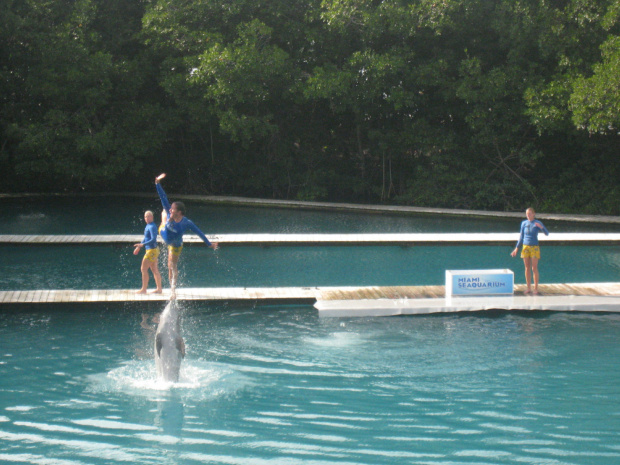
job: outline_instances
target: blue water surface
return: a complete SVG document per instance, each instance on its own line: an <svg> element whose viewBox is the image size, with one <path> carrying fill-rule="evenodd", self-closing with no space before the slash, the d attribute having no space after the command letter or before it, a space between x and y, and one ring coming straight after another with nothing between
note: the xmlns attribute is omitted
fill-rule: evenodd
<svg viewBox="0 0 620 465"><path fill-rule="evenodd" d="M445 283L445 269L513 269L516 283L524 283L522 259L509 256L513 246L414 246L410 247L390 246L327 246L223 247L216 252L202 245L185 246L179 265L180 287L234 287L410 285L441 285ZM0 255L5 259L0 262L0 290L33 289L116 289L139 288L141 255L133 256L131 247L89 246L0 246ZM620 276L620 248L613 246L557 246L542 246L542 258L539 266L542 282L550 283L581 282L616 282ZM158 265L164 276L164 285L167 286L166 252L162 251Z"/></svg>
<svg viewBox="0 0 620 465"><path fill-rule="evenodd" d="M184 308L183 330L188 350L178 385L157 382L152 358L153 332L140 326L141 312L150 320L162 303L146 309L130 306L57 308L45 311L34 309L0 313L0 463L64 464L275 464L518 464L607 465L620 462L620 406L618 399L620 344L620 316L609 314L508 314L396 318L320 319L310 306L214 307L197 303Z"/></svg>
<svg viewBox="0 0 620 465"><path fill-rule="evenodd" d="M184 303L182 328L187 350L178 384L158 382L153 359L154 317L164 309L161 302L127 304L12 306L0 307L0 463L48 465L168 464L301 465L352 464L502 465L506 464L605 465L620 463L620 370L620 314L502 313L381 318L321 318L310 305L212 305L200 302ZM180 286L302 286L443 284L445 269L512 268L517 282L523 282L521 259L509 257L512 246L456 246L270 247L224 247L216 253L203 246L187 246L180 264ZM31 289L124 289L139 286L139 256L131 255L131 247L91 246L4 246L0 248L0 290ZM239 209L189 204L205 232L425 232L518 231L518 221L460 220L450 217L374 215L271 209ZM47 204L38 200L2 200L0 234L138 234L143 231L142 211L158 203L141 199L80 199L77 203L58 197ZM543 246L541 265L542 282L616 282L620 273L620 252L613 246ZM604 226L547 223L552 231L600 231Z"/></svg>

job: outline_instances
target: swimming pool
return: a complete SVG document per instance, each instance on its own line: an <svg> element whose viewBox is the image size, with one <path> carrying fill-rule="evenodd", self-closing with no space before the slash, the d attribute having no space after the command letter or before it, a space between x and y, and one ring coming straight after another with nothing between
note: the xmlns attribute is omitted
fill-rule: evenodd
<svg viewBox="0 0 620 465"><path fill-rule="evenodd" d="M411 247L389 246L329 246L223 247L216 252L203 246L188 246L184 252L179 267L181 287L273 287L411 285L444 285L446 269L514 269L516 283L524 283L522 259L510 257L513 246L464 246L417 246ZM117 248L106 246L0 246L0 255L5 258L0 263L0 290L31 289L125 289L140 286L140 256L133 256L131 247ZM542 283L587 282L617 282L620 275L620 249L615 246L590 246L544 245L542 249L542 259L539 265ZM160 256L160 269L165 271L165 253ZM166 272L163 285L167 286Z"/></svg>
<svg viewBox="0 0 620 465"><path fill-rule="evenodd" d="M152 302L143 304L5 307L0 310L0 463L49 465L152 464L364 464L501 465L505 464L602 465L620 462L620 404L618 400L620 341L620 314L500 313L389 318L320 318L310 305L253 306L249 304L224 306L184 302L183 326L187 352L178 385L160 384L154 372L152 323L141 326L142 312L150 323L164 304ZM188 247L181 265L181 286L286 286L443 284L445 269L478 268L513 268L516 282L523 282L521 260L509 258L510 248L501 246L307 247L229 247L215 253L203 247ZM76 246L0 247L1 289L94 289L138 287L140 259L127 248ZM519 222L425 218L329 214L241 209L236 217L228 209L220 211L222 229L207 232L326 232L341 232L516 231ZM94 208L93 203L72 208L62 201L49 210L36 207L3 208L2 234L52 234L141 233L144 203ZM620 273L620 251L610 246L544 246L541 267L543 282L581 282L616 281ZM586 231L606 228L580 225L571 230ZM562 223L549 229L568 231Z"/></svg>
<svg viewBox="0 0 620 465"><path fill-rule="evenodd" d="M618 401L620 315L557 314L506 314L402 318L320 319L310 306L235 307L227 308L196 304L185 307L184 328L187 351L179 385L169 386L156 382L152 357L152 332L140 326L140 309L131 306L79 307L41 311L0 312L0 462L62 465L139 463L144 464L435 464L607 464L620 462L620 405ZM161 308L149 308L149 317Z"/></svg>

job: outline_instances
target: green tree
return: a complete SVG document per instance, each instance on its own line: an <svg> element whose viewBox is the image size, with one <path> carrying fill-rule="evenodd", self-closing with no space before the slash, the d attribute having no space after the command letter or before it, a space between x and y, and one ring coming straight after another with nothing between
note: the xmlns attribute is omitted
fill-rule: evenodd
<svg viewBox="0 0 620 465"><path fill-rule="evenodd" d="M11 50L8 62L11 90L3 111L4 130L5 160L9 158L11 171L28 185L36 182L41 188L62 186L67 189L97 188L126 174L135 175L160 141L162 130L158 103L143 102L137 94L144 75L140 66L126 57L117 57L105 48L113 43L102 43L100 30L105 28L105 20L118 21L118 17L111 18L99 16L99 2L91 0L44 2L31 0L26 2L12 2L5 7L12 26L4 38ZM127 41L128 32L118 40ZM142 15L138 9L133 15Z"/></svg>

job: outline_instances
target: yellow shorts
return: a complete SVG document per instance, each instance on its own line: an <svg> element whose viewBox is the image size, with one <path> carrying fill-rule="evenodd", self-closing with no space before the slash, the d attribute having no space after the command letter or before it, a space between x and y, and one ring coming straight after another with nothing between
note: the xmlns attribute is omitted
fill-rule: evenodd
<svg viewBox="0 0 620 465"><path fill-rule="evenodd" d="M155 262L158 258L160 253L158 248L156 247L151 249L147 249L144 256L144 259Z"/></svg>
<svg viewBox="0 0 620 465"><path fill-rule="evenodd" d="M524 245L521 252L521 258L533 258L540 259L540 250L539 246L532 246Z"/></svg>
<svg viewBox="0 0 620 465"><path fill-rule="evenodd" d="M174 255L176 256L180 256L181 252L182 252L183 246L171 246L171 244L168 248L169 253Z"/></svg>

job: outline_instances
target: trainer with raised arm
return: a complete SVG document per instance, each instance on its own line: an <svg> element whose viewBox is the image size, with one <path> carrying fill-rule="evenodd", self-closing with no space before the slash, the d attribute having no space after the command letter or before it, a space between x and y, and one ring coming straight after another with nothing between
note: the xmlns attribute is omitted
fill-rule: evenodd
<svg viewBox="0 0 620 465"><path fill-rule="evenodd" d="M521 252L521 258L523 258L525 267L525 275L527 287L525 294L533 293L535 296L539 293L538 289L539 279L538 262L540 259L540 251L538 239L538 233L541 231L548 236L549 232L545 226L539 220L535 220L535 210L531 207L526 210L526 217L528 218L521 223L520 236L515 248L512 252L510 256L515 257L518 251L520 245L524 245ZM531 278L532 274L534 279L534 290L531 289Z"/></svg>
<svg viewBox="0 0 620 465"><path fill-rule="evenodd" d="M216 242L211 242L201 230L197 227L193 221L185 217L185 206L183 202L177 202L170 203L160 182L166 175L163 173L155 179L156 188L163 206L162 215L162 221L159 230L160 235L168 247L168 265L169 279L173 297L175 296L176 287L178 272L178 263L183 247L183 236L186 231L191 231L198 235L210 248L217 250L220 245Z"/></svg>

